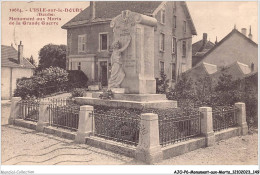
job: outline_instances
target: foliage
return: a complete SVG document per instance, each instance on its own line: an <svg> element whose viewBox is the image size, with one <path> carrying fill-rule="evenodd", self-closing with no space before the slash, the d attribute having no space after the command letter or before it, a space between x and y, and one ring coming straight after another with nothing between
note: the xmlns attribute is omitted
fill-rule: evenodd
<svg viewBox="0 0 260 175"><path fill-rule="evenodd" d="M213 110L217 106L228 106L233 105L237 102L245 102L246 105L247 121L250 126L254 125L257 126L257 74L248 77L240 80L232 81L232 76L227 74L223 72L219 78L216 85L214 86L210 77L205 77L200 79L195 83L184 74L175 86L175 88L170 90L167 94L167 98L171 100L178 100L178 106L183 109L196 108L203 106L209 106L213 108Z"/></svg>
<svg viewBox="0 0 260 175"><path fill-rule="evenodd" d="M65 69L66 67L66 45L59 45L49 44L40 49L39 54L39 69L41 70L52 66L55 67L59 67Z"/></svg>
<svg viewBox="0 0 260 175"><path fill-rule="evenodd" d="M15 90L14 95L17 96L21 96L23 99L27 97L39 97L53 93L66 90L68 82L68 72L65 70L61 68L57 67L50 67L48 68L38 72L30 78L22 78L17 80L17 87Z"/></svg>
<svg viewBox="0 0 260 175"><path fill-rule="evenodd" d="M83 97L86 90L83 88L76 88L74 89L73 89L72 93L71 91L72 97Z"/></svg>
<svg viewBox="0 0 260 175"><path fill-rule="evenodd" d="M82 88L87 87L88 82L88 78L84 73L83 71L77 70L68 70L68 80L70 88Z"/></svg>
<svg viewBox="0 0 260 175"><path fill-rule="evenodd" d="M30 58L26 58L32 65L36 66L36 63L32 55L31 56Z"/></svg>
<svg viewBox="0 0 260 175"><path fill-rule="evenodd" d="M165 72L160 72L160 76L159 80L157 77L156 82L156 93L159 94L165 94L169 86L169 84L168 86L169 80L167 78L166 74L163 73Z"/></svg>
<svg viewBox="0 0 260 175"><path fill-rule="evenodd" d="M111 100L113 97L113 92L110 90L104 90L102 94L100 94L99 98L103 99L107 99Z"/></svg>

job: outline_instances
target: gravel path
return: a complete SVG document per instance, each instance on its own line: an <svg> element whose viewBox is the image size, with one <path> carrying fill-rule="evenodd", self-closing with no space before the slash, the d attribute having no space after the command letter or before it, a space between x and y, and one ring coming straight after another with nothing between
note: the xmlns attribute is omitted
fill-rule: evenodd
<svg viewBox="0 0 260 175"><path fill-rule="evenodd" d="M38 133L32 130L15 126L7 125L2 126L2 164L5 165L71 165L102 165L106 164L113 165L126 164L130 164L134 159L127 157L107 151L96 148L86 145L82 144L82 145L73 143L73 141L42 133Z"/></svg>
<svg viewBox="0 0 260 175"><path fill-rule="evenodd" d="M79 165L105 165L103 164L112 165L139 165L143 163L137 162L132 158L113 153L86 145L81 145L73 143L73 141L42 133L38 133L32 130L15 126L7 125L2 126L2 165L9 165L70 165L74 164ZM214 146L200 149L169 159L163 161L158 164L163 165L232 165L257 165L257 156L258 134L256 132L246 136L232 138L218 143Z"/></svg>
<svg viewBox="0 0 260 175"><path fill-rule="evenodd" d="M254 130L254 132L251 131L249 135L239 137L235 137L225 140L219 142L215 145L211 147L203 148L178 156L161 162L158 164L165 165L258 165L258 137L257 130Z"/></svg>

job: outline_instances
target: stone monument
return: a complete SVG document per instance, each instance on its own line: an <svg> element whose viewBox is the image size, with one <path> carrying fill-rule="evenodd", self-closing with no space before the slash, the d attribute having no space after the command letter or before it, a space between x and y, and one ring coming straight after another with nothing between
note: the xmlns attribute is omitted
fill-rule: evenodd
<svg viewBox="0 0 260 175"><path fill-rule="evenodd" d="M156 94L156 83L154 75L154 29L157 25L157 21L155 18L126 10L125 10L111 21L110 25L113 29L114 34L112 47L113 51L111 58L112 67L111 74L109 81L108 89L110 89L114 92L113 99L110 100L100 99L99 96L102 92L86 93L86 97L77 97L76 100L79 104L86 105L100 105L116 107L137 108L137 109L150 108L177 108L177 102L168 100L167 99L165 94Z"/></svg>
<svg viewBox="0 0 260 175"><path fill-rule="evenodd" d="M117 71L121 78L120 87L125 89L125 92L131 94L156 94L156 84L154 76L154 28L157 24L157 20L155 18L147 16L137 13L126 10L112 20L110 26L113 27L114 37L114 43L117 48L119 43L122 47L121 50L120 61L121 66L120 71ZM114 49L112 55L111 59L112 65L112 75L113 73L113 60L116 55L118 55L118 49ZM111 74L111 80L113 77ZM119 86L115 87L119 89Z"/></svg>

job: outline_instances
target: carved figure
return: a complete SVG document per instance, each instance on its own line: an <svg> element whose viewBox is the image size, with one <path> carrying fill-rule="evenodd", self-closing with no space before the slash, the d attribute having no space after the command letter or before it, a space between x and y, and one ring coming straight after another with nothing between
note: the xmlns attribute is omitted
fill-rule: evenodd
<svg viewBox="0 0 260 175"><path fill-rule="evenodd" d="M121 48L120 47L120 42L118 41L116 41L112 44L113 50L111 57L112 68L111 71L111 76L108 83L108 89L115 88L119 88L120 86L120 85L124 79L125 75L125 73L122 66L123 63L122 62L121 53L129 46L131 39L130 35L129 38L125 46Z"/></svg>

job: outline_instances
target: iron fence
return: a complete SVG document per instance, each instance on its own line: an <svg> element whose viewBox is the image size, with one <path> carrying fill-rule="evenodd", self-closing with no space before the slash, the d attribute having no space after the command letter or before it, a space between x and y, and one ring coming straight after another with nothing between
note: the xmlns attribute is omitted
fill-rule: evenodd
<svg viewBox="0 0 260 175"><path fill-rule="evenodd" d="M237 107L233 106L220 106L215 108L214 108L212 113L213 125L213 131L216 132L225 129L229 129L227 128L233 127L237 125L237 117L236 113L237 113L239 109Z"/></svg>
<svg viewBox="0 0 260 175"><path fill-rule="evenodd" d="M121 117L117 115L110 115L101 113L93 112L92 115L94 115L93 120L93 126L96 128L93 128L93 135L96 136L106 139L131 145L137 146L139 140L140 116L136 117L138 116Z"/></svg>
<svg viewBox="0 0 260 175"><path fill-rule="evenodd" d="M59 128L68 129L72 131L76 131L78 128L79 116L80 106L76 105L75 105L73 101L68 99L49 99L50 103L48 107L49 115L49 122L50 126L59 127Z"/></svg>
<svg viewBox="0 0 260 175"><path fill-rule="evenodd" d="M19 118L23 118L22 119L31 121L36 122L39 120L39 109L40 99L32 99L28 100L22 100L17 104L20 105Z"/></svg>
<svg viewBox="0 0 260 175"><path fill-rule="evenodd" d="M192 115L180 117L178 118L170 117L164 118L159 120L159 135L160 145L164 147L165 146L190 139L192 137L193 137L197 136L201 134L201 123L200 112L196 112L198 113L193 113Z"/></svg>

